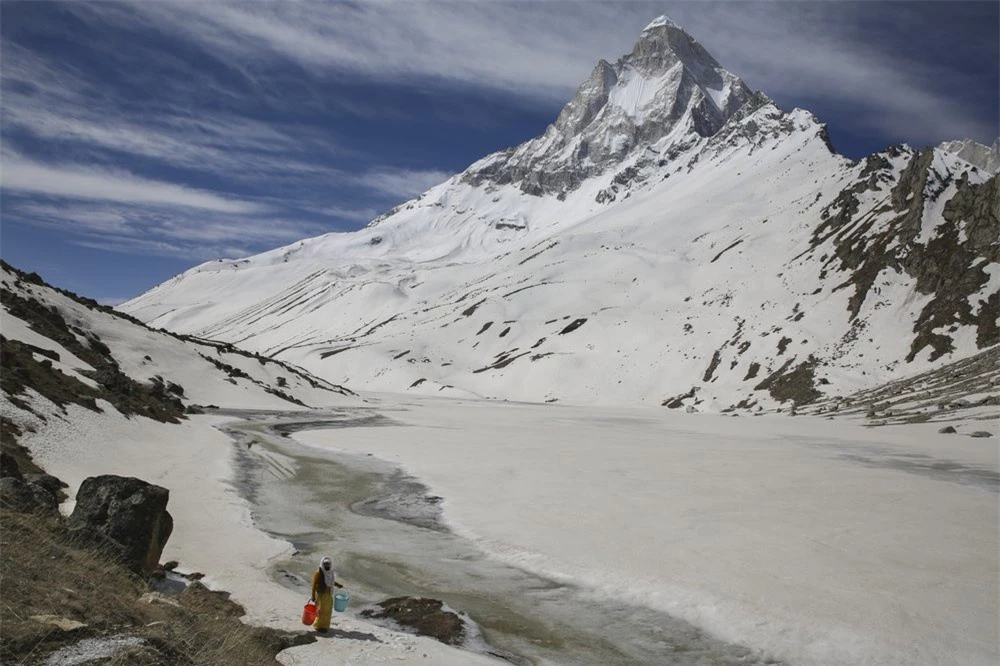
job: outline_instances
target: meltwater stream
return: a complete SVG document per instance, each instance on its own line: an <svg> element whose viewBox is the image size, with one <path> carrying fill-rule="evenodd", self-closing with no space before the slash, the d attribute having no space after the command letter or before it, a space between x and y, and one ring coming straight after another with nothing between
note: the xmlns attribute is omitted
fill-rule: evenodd
<svg viewBox="0 0 1000 666"><path fill-rule="evenodd" d="M283 584L301 590L306 598L310 573L323 553L331 555L341 580L351 589L351 611L391 596L419 596L439 599L472 619L481 634L469 637L465 647L520 664L718 666L779 663L751 650L714 639L684 621L650 609L601 598L586 589L549 580L491 558L473 544L449 531L440 519L439 501L421 484L390 463L368 456L329 452L301 445L289 436L296 431L320 428L392 427L397 423L370 407L307 412L226 412L242 418L223 428L236 440L237 487L252 507L256 527L293 544L298 552L287 561L274 563L272 574Z"/></svg>

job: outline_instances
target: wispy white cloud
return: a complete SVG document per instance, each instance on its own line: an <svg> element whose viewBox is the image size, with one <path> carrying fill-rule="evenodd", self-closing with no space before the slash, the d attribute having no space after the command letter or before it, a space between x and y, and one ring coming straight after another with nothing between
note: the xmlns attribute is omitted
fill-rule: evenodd
<svg viewBox="0 0 1000 666"><path fill-rule="evenodd" d="M0 157L0 187L9 192L29 193L57 197L125 203L175 206L227 213L248 213L261 211L261 207L256 203L225 197L215 193L166 182L142 178L123 170L113 171L95 169L73 164L52 165L40 163L14 152L6 151Z"/></svg>
<svg viewBox="0 0 1000 666"><path fill-rule="evenodd" d="M71 239L71 243L76 246L110 252L129 255L168 257L180 259L191 262L208 260L223 256L217 253L216 248L208 246L195 246L158 239L154 239L123 237L84 237Z"/></svg>
<svg viewBox="0 0 1000 666"><path fill-rule="evenodd" d="M172 31L231 62L261 63L276 58L289 59L312 71L352 75L398 83L428 81L491 90L548 104L565 101L599 57L612 59L629 50L642 26L665 9L660 2L395 2L372 0L358 3L280 2L136 3L129 7L90 3L86 9L125 24L138 22ZM931 142L947 136L971 136L986 140L996 133L995 118L985 116L955 97L954 91L941 83L962 77L961 70L934 71L926 64L899 57L895 51L900 40L912 38L910 34L877 36L860 29L869 23L872 3L813 2L743 3L678 2L665 8L728 68L768 94L787 99L841 104L862 123L916 142Z"/></svg>
<svg viewBox="0 0 1000 666"><path fill-rule="evenodd" d="M369 207L361 208L352 208L336 206L328 206L315 211L319 214L348 222L364 223L373 220L380 215L383 211L379 209Z"/></svg>
<svg viewBox="0 0 1000 666"><path fill-rule="evenodd" d="M41 204L29 201L17 203L9 210L21 219L35 226L67 231L91 234L129 234L131 230L128 216L124 211L100 205L74 203L59 205L52 203Z"/></svg>
<svg viewBox="0 0 1000 666"><path fill-rule="evenodd" d="M39 203L31 198L7 198L4 203L4 214L23 224L57 231L71 242L84 247L124 253L179 257L192 260L221 256L244 256L278 244L283 244L330 231L327 225L266 215L253 216L186 208L154 207L108 202L60 201L53 203Z"/></svg>
<svg viewBox="0 0 1000 666"><path fill-rule="evenodd" d="M408 198L419 194L434 186L447 180L452 174L441 170L432 169L428 170L388 168L380 168L350 177L351 182L387 196L397 198Z"/></svg>
<svg viewBox="0 0 1000 666"><path fill-rule="evenodd" d="M244 62L257 63L277 57L289 58L305 66L362 75L379 80L397 81L417 76L502 89L520 95L542 95L561 100L572 85L585 76L594 59L593 44L578 40L582 29L594 34L596 26L590 24L593 11L562 14L559 26L548 26L531 18L552 20L554 14L538 3L434 2L368 2L354 3L283 2L279 3L133 3L130 8L114 5L90 5L80 10L99 14L103 19L129 25L138 22L183 34L214 54L235 56ZM606 18L614 18L615 11L601 11ZM563 90L553 91L553 81Z"/></svg>
<svg viewBox="0 0 1000 666"><path fill-rule="evenodd" d="M123 100L81 72L68 77L65 71L17 45L4 46L4 66L1 71L3 94L0 100L4 133L21 132L41 140L69 145L96 160L108 160L108 154L137 156L162 164L244 180L294 176L332 176L330 168L315 158L340 152L329 133L309 132L303 137L303 128L285 128L278 122L268 123L244 117L231 112L203 108L196 111L188 103L159 99L139 112L122 108Z"/></svg>

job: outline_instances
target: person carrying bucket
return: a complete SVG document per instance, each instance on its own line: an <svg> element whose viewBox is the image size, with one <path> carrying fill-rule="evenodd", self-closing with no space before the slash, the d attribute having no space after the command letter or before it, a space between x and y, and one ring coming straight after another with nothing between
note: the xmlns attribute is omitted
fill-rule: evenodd
<svg viewBox="0 0 1000 666"><path fill-rule="evenodd" d="M335 573L332 569L332 560L328 557L323 557L317 570L313 573L312 580L311 600L317 604L316 617L312 625L317 631L324 632L329 630L333 608L333 588L343 588L341 584L336 581Z"/></svg>

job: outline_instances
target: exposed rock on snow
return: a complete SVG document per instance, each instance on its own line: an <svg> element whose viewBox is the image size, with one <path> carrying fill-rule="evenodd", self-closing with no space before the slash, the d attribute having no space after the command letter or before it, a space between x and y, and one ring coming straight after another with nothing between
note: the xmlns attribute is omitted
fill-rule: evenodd
<svg viewBox="0 0 1000 666"><path fill-rule="evenodd" d="M1000 377L1000 346L995 346L985 351L967 358L844 397L835 397L821 400L805 409L803 413L818 414L837 404L839 416L859 416L863 414L870 419L881 419L871 425L968 420L988 420L997 418L997 407L1000 403L1000 391L995 380ZM950 425L941 428L938 432L946 434L958 432ZM970 400L962 396L975 397Z"/></svg>
<svg viewBox="0 0 1000 666"><path fill-rule="evenodd" d="M370 619L386 619L391 620L401 627L413 631L419 635L428 636L448 645L460 645L465 637L464 621L459 615L444 608L444 604L440 600L408 597L394 597L378 603L375 609L367 609L361 612L361 616Z"/></svg>
<svg viewBox="0 0 1000 666"><path fill-rule="evenodd" d="M185 402L206 404L228 399L245 407L292 408L310 403L325 404L354 396L349 390L324 381L292 365L247 352L231 344L152 330L140 321L72 293L50 287L36 274L26 274L4 263L0 267L3 314L2 362L4 369L0 382L4 394L21 412L5 415L4 433L14 433L22 424L56 413L64 413L69 405L79 405L99 414L109 407L124 415L175 423L191 412ZM33 400L35 393L44 400Z"/></svg>

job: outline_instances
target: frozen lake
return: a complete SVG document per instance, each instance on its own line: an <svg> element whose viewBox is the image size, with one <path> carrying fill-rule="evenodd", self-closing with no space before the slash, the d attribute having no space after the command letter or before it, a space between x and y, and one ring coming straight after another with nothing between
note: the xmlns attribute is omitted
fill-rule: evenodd
<svg viewBox="0 0 1000 666"><path fill-rule="evenodd" d="M313 562L323 553L333 554L340 577L350 586L354 607L398 595L436 597L473 618L476 632L465 647L516 663L643 665L648 663L739 665L780 663L763 654L713 638L684 620L553 577L549 577L489 555L477 544L453 532L442 520L441 499L429 493L427 487L392 464L370 456L305 448L282 436L303 430L393 427L395 422L364 410L348 409L335 413L252 416L249 422L235 422L226 428L239 439L237 485L253 507L254 525L296 545L296 555L274 562L271 569L280 582L303 593Z"/></svg>
<svg viewBox="0 0 1000 666"><path fill-rule="evenodd" d="M684 415L656 409L600 409L380 396L370 408L346 410L334 416L340 427L330 428L301 413L283 438L251 424L247 437L256 437L255 479L246 478L258 525L293 541L302 551L330 550L361 603L389 592L438 596L479 621L492 647L548 663L765 663L769 657L792 664L996 664L998 657L998 469L996 440L938 434L930 424L871 429L843 421L803 418ZM293 576L303 575L313 563L297 557L284 564Z"/></svg>

